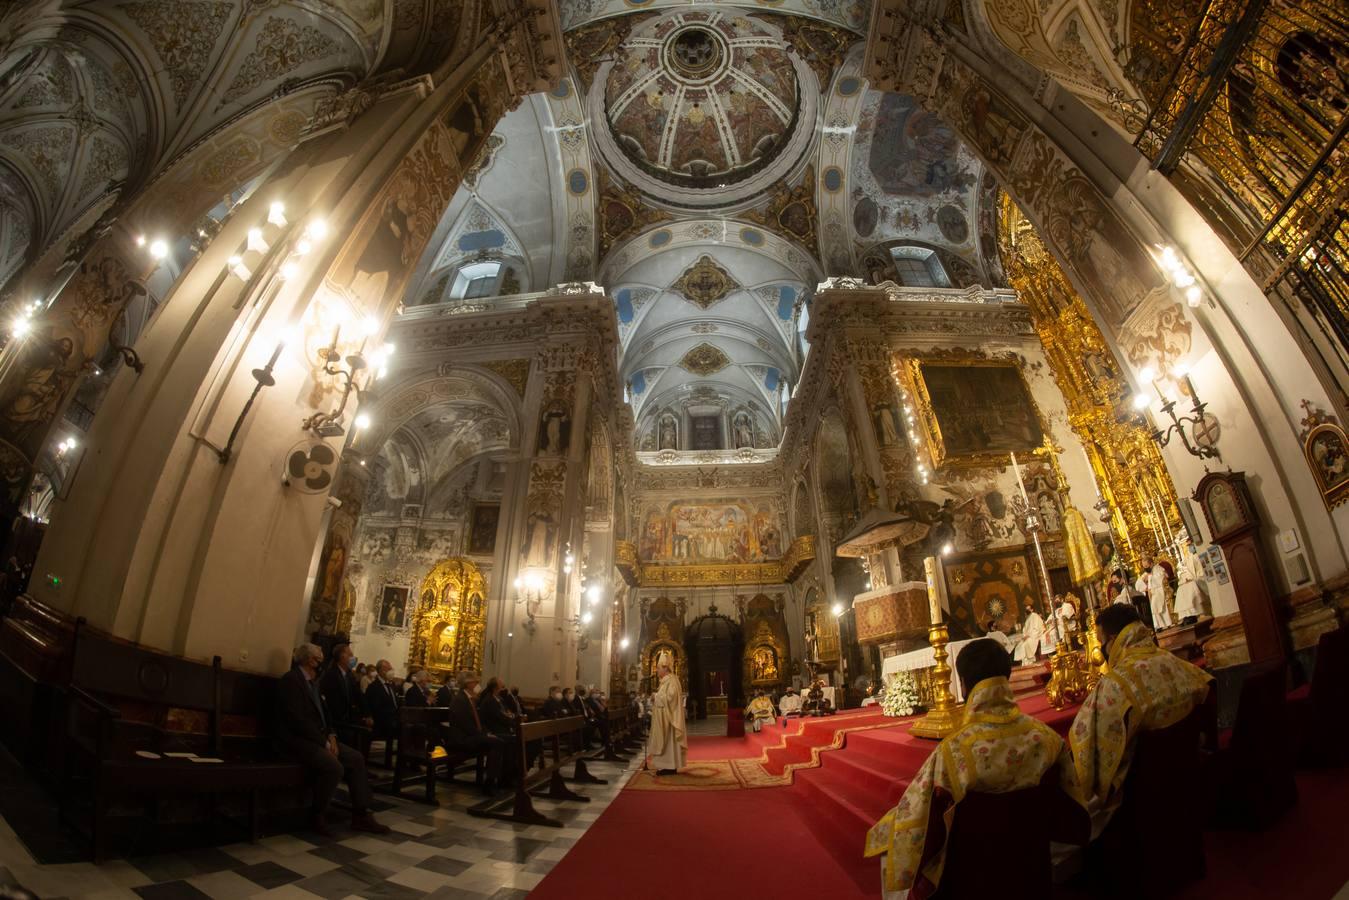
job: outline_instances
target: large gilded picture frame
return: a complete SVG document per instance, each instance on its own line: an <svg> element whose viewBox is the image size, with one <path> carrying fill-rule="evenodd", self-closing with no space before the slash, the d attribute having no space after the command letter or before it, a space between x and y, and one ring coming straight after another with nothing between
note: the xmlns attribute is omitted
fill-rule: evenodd
<svg viewBox="0 0 1349 900"><path fill-rule="evenodd" d="M944 354L903 359L903 370L917 405L918 418L924 430L934 469L946 465L961 467L988 467L1005 465L1010 452L1029 455L1043 446L1047 427L1034 401L1018 360Z"/></svg>

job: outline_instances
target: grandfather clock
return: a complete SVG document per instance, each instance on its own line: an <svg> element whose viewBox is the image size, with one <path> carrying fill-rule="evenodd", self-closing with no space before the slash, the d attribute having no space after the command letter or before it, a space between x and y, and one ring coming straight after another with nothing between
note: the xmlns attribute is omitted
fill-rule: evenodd
<svg viewBox="0 0 1349 900"><path fill-rule="evenodd" d="M1199 483L1193 496L1202 508L1215 543L1222 548L1244 625L1248 650L1253 664L1284 661L1287 656L1287 639L1260 538L1261 523L1242 472L1208 473Z"/></svg>

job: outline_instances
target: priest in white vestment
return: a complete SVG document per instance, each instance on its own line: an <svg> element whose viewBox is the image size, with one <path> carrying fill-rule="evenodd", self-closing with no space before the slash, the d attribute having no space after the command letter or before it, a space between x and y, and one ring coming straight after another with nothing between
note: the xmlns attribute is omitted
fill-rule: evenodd
<svg viewBox="0 0 1349 900"><path fill-rule="evenodd" d="M1026 617L1022 625L1021 637L1016 653L1017 660L1023 665L1035 663L1042 643L1046 636L1046 626L1043 618L1034 608L1032 602L1025 602Z"/></svg>
<svg viewBox="0 0 1349 900"><path fill-rule="evenodd" d="M1205 608L1208 600L1206 582L1201 560L1195 552L1193 546L1188 545L1181 548L1179 561L1177 568L1178 585L1175 595L1174 616L1181 624L1196 620L1205 613Z"/></svg>
<svg viewBox="0 0 1349 900"><path fill-rule="evenodd" d="M673 673L669 652L664 650L658 659L659 686L652 699L653 708L647 748L651 763L657 769L657 775L672 775L685 765L688 746L685 719L684 697L678 676Z"/></svg>
<svg viewBox="0 0 1349 900"><path fill-rule="evenodd" d="M1168 574L1166 569L1159 560L1149 560L1151 567L1145 570L1147 577L1147 594L1152 615L1154 630L1158 632L1175 624L1172 617Z"/></svg>
<svg viewBox="0 0 1349 900"><path fill-rule="evenodd" d="M801 712L802 702L801 698L794 687L788 687L786 691L779 700L778 705L779 710L782 716L799 716Z"/></svg>

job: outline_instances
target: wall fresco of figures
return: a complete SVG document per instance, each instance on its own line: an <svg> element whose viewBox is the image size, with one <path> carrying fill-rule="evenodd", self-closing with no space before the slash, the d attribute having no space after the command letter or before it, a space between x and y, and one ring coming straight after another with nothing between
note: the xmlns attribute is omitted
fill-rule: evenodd
<svg viewBox="0 0 1349 900"><path fill-rule="evenodd" d="M646 562L687 564L723 562L760 562L782 557L784 544L780 513L770 501L733 500L690 502L678 500L648 505L642 514L638 546L640 558Z"/></svg>

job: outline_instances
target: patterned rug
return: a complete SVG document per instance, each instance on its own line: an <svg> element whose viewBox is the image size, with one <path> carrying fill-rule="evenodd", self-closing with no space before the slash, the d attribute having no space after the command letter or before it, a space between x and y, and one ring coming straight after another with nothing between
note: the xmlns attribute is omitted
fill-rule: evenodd
<svg viewBox="0 0 1349 900"><path fill-rule="evenodd" d="M624 789L651 791L705 791L732 790L787 786L793 783L794 771L818 767L823 753L842 748L849 733L908 724L909 719L888 719L882 722L833 728L831 740L810 746L810 760L784 764L781 775L770 771L764 765L769 762L769 752L775 748L767 748L758 759L692 760L675 775L658 776L653 769L639 769L629 780Z"/></svg>

